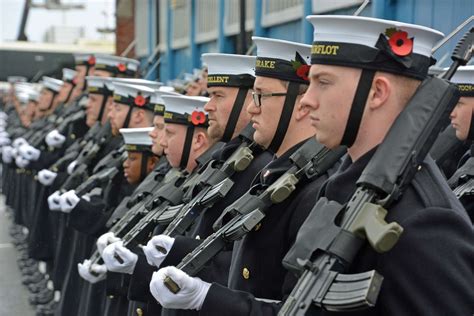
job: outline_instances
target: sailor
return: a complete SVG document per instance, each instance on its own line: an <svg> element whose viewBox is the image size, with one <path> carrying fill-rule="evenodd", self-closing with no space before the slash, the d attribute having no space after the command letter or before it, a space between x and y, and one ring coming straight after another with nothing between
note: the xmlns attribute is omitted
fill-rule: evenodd
<svg viewBox="0 0 474 316"><path fill-rule="evenodd" d="M424 78L434 60L431 55L432 47L443 37L441 32L422 26L372 18L343 16L309 16L307 20L313 24L314 29L309 88L301 102L311 110L310 118L318 140L329 148L341 145L348 146L348 153L336 174L328 180L319 196L345 205L356 189L356 182L397 117L402 111ZM352 273L375 270L385 276L376 306L368 310L345 314L356 315L448 314L459 315L472 313L473 291L472 259L474 255L472 226L466 213L449 188L434 161L428 155L401 198L389 206L386 222L398 222L404 230L397 244L388 252L379 255L367 242L358 253L353 262L346 270ZM326 311L314 311L318 315L333 314Z"/></svg>
<svg viewBox="0 0 474 316"><path fill-rule="evenodd" d="M458 69L451 80L452 82L457 84L461 97L458 103L450 115L451 123L456 132L456 136L459 140L467 143L471 148L464 155L458 163L458 169L448 181L449 185L454 191L467 211L474 224L474 207L472 199L472 190L473 186L469 184L472 179L474 168L472 156L473 152L472 143L474 139L474 121L473 117L474 111L474 66L465 66Z"/></svg>

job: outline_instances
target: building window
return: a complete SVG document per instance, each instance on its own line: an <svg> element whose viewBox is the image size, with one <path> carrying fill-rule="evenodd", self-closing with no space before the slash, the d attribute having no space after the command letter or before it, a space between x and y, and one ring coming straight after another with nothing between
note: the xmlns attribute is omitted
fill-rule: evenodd
<svg viewBox="0 0 474 316"><path fill-rule="evenodd" d="M240 17L240 0L229 0L225 1L226 6L225 11L225 22L224 32L226 36L233 35L237 35L240 31L239 25ZM250 31L254 29L254 12L255 0L246 0L246 21L245 25L246 31Z"/></svg>
<svg viewBox="0 0 474 316"><path fill-rule="evenodd" d="M218 29L219 7L219 0L200 0L196 2L196 42L201 43L211 41L217 39L218 35Z"/></svg>
<svg viewBox="0 0 474 316"><path fill-rule="evenodd" d="M267 27L280 24L291 21L301 19L303 16L303 0L263 0L262 26Z"/></svg>

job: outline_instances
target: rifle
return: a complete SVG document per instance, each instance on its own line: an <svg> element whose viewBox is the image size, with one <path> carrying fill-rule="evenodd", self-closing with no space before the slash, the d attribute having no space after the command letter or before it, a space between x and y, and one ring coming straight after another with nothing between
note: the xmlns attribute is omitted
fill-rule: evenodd
<svg viewBox="0 0 474 316"><path fill-rule="evenodd" d="M132 207L122 218L109 229L109 232L113 232L116 236L121 238L127 234L130 230L136 226L139 222L149 211L152 205L157 205L166 201L170 204L177 204L181 200L184 193L181 187L183 184L186 177L183 173L178 173L157 191L155 194L151 195ZM99 253L96 249L90 259L92 263L98 263L101 258Z"/></svg>
<svg viewBox="0 0 474 316"><path fill-rule="evenodd" d="M85 118L86 114L82 109L81 109L76 112L72 114L62 121L56 128L60 134L66 134L68 126L74 122L75 122Z"/></svg>
<svg viewBox="0 0 474 316"><path fill-rule="evenodd" d="M249 124L242 132L240 136L243 140L242 144L238 147L228 159L218 168L211 162L205 171L200 176L202 190L189 203L184 206L171 207L156 220L161 225L169 224L163 234L171 236L182 235L194 222L199 215L219 200L225 197L232 187L234 183L230 178L236 173L242 172L250 165L254 158L253 154L260 146L253 141L253 136L254 130Z"/></svg>
<svg viewBox="0 0 474 316"><path fill-rule="evenodd" d="M472 195L474 192L474 158L470 157L464 164L448 181L448 183L452 189L454 187L453 191L457 198L459 199L466 195Z"/></svg>
<svg viewBox="0 0 474 316"><path fill-rule="evenodd" d="M204 240L201 245L185 256L177 267L191 276L196 275L204 266L210 260L230 243L240 239L250 231L264 219L266 211L274 204L280 203L287 199L296 189L299 184L319 176L324 173L336 163L345 152L345 148L338 148L334 150L330 150L320 144L312 137L303 144L294 154L290 156L290 160L293 164L291 168L278 178L274 183L264 190L257 186L252 188L245 194L224 210L220 218L216 221L217 227L224 221L229 219L226 224L217 229L217 231ZM164 280L165 285L174 293L178 293L181 288L169 277Z"/></svg>
<svg viewBox="0 0 474 316"><path fill-rule="evenodd" d="M121 238L123 242L124 247L134 244L140 245L140 241L148 237L157 223L157 219L171 206L174 206L181 201L184 195L193 184L199 174L193 174L195 175L188 176L178 189L174 188L164 200L160 199L154 199L144 207L149 211L138 223ZM114 254L115 259L121 263L123 263L123 259L118 254Z"/></svg>
<svg viewBox="0 0 474 316"><path fill-rule="evenodd" d="M91 176L83 183L78 186L75 190L76 195L80 196L85 194L90 191L94 188L110 181L117 175L119 171L119 167L127 157L124 151L119 158L114 161L109 162L109 167L101 170Z"/></svg>
<svg viewBox="0 0 474 316"><path fill-rule="evenodd" d="M375 270L351 275L339 273L338 269L349 266L366 239L374 250L380 253L388 252L397 242L404 229L397 222L386 223L385 218L391 203L399 199L419 169L442 127L447 125L449 114L459 99L459 92L455 86L444 80L436 78L429 78L423 81L406 107L397 118L356 183L358 187L346 206L321 197L300 229L295 243L283 260L284 266L300 275L296 285L280 310L279 315L305 315L312 304L331 311L347 311L367 308L375 305L384 278ZM444 78L449 80L460 64L466 64L472 52L473 32L472 28L455 49L453 56L454 62L446 73ZM335 224L338 217L342 217L340 227Z"/></svg>

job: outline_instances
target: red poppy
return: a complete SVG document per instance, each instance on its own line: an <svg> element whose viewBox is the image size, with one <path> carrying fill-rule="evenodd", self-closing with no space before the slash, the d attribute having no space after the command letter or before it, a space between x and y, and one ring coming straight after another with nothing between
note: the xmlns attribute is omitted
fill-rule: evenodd
<svg viewBox="0 0 474 316"><path fill-rule="evenodd" d="M301 65L296 71L297 76L307 81L309 80L308 75L310 70L310 66L308 65Z"/></svg>
<svg viewBox="0 0 474 316"><path fill-rule="evenodd" d="M88 60L88 64L91 66L95 65L96 61L95 57L94 56L90 56Z"/></svg>
<svg viewBox="0 0 474 316"><path fill-rule="evenodd" d="M204 112L198 111L194 111L191 116L191 122L195 125L197 125L205 123L206 119L206 116Z"/></svg>
<svg viewBox="0 0 474 316"><path fill-rule="evenodd" d="M408 38L408 33L403 31L398 31L394 33L389 37L389 44L392 50L396 55L401 56L405 56L409 55L412 51L413 47L413 39Z"/></svg>
<svg viewBox="0 0 474 316"><path fill-rule="evenodd" d="M125 65L121 63L119 63L117 67L120 72L125 72L126 70L126 65Z"/></svg>
<svg viewBox="0 0 474 316"><path fill-rule="evenodd" d="M139 95L135 97L134 101L135 105L140 106L138 107L142 107L144 104L145 106L146 100L143 96Z"/></svg>

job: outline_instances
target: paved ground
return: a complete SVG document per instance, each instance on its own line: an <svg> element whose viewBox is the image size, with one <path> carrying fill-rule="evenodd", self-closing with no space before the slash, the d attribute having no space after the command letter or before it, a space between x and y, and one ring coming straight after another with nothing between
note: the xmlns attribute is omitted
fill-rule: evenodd
<svg viewBox="0 0 474 316"><path fill-rule="evenodd" d="M26 316L35 315L33 308L28 304L28 289L21 284L21 275L16 263L17 252L11 243L11 239L8 233L8 228L10 225L10 220L5 212L5 208L2 197L0 197L0 315L17 315Z"/></svg>

